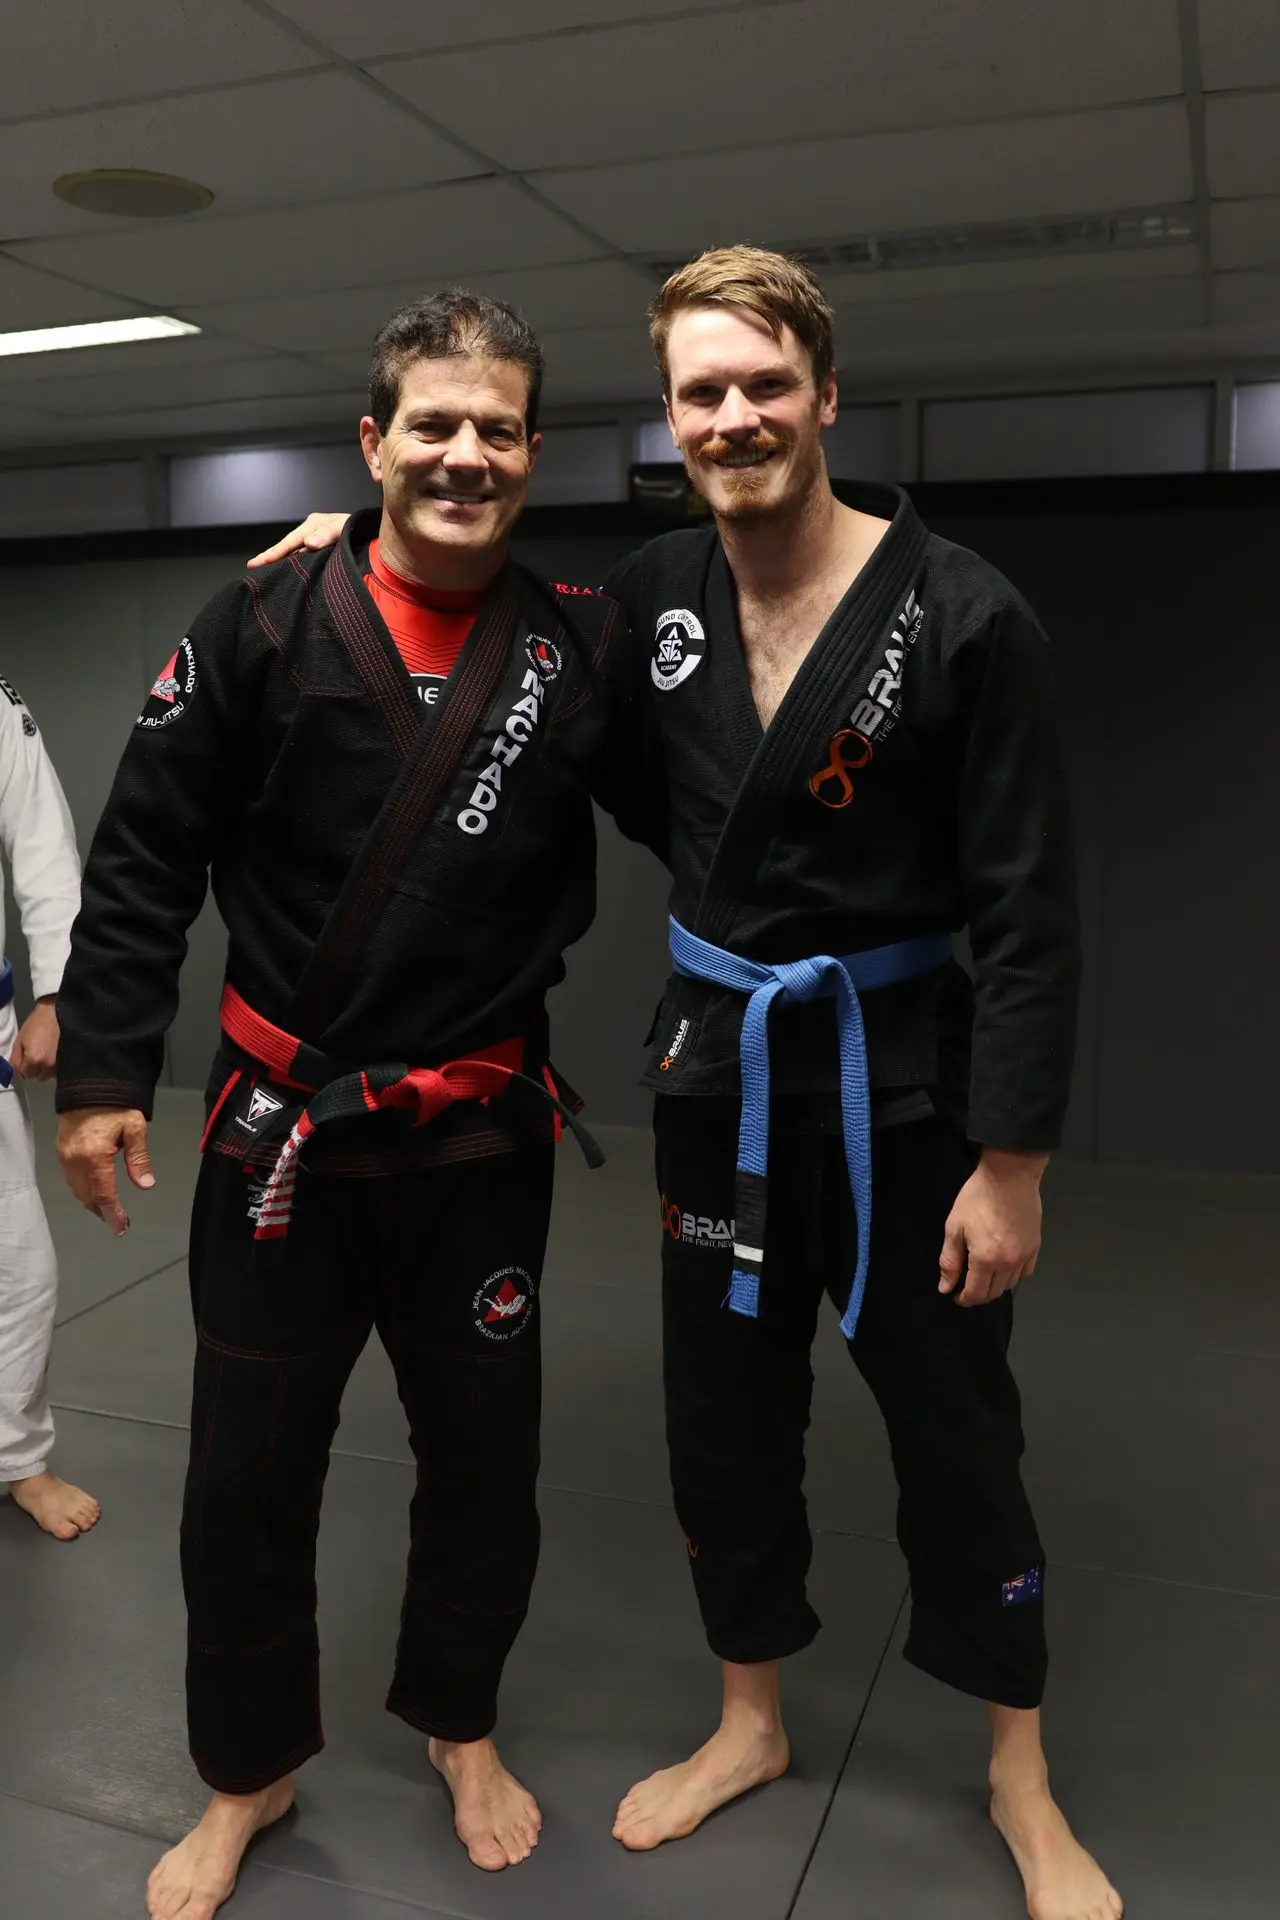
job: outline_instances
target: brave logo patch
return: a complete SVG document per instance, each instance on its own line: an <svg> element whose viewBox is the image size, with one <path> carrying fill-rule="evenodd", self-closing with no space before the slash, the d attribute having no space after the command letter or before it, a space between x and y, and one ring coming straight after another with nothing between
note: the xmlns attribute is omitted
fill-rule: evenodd
<svg viewBox="0 0 1280 1920"><path fill-rule="evenodd" d="M154 729L168 725L185 712L195 692L197 681L195 657L189 638L184 638L156 680L136 724L139 728Z"/></svg>

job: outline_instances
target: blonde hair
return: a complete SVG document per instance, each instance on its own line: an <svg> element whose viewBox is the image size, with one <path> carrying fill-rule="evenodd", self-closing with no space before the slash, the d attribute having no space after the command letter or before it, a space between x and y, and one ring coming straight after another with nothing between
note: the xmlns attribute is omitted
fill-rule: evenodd
<svg viewBox="0 0 1280 1920"><path fill-rule="evenodd" d="M676 315L692 308L715 306L742 309L763 321L776 341L781 339L783 326L789 326L810 355L815 382L820 388L834 369L833 311L814 275L799 261L788 255L743 244L707 251L669 277L649 307L650 335L662 377L664 392L669 392L668 338Z"/></svg>

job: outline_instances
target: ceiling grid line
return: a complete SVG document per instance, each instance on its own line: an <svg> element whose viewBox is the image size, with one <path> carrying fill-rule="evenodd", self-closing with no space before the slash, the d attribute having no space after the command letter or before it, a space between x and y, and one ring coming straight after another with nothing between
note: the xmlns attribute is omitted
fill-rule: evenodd
<svg viewBox="0 0 1280 1920"><path fill-rule="evenodd" d="M242 4L322 57L389 104L482 165L487 172L506 183L577 232L607 256L629 265L627 253L537 189L524 175L504 166L489 154L452 132L441 122L397 93L365 68L343 56L318 37L298 25L266 0L242 0Z"/></svg>
<svg viewBox="0 0 1280 1920"><path fill-rule="evenodd" d="M365 69L436 55L449 56L481 52L513 46L579 39L637 27L650 27L778 9L803 4L805 0L724 0L724 4L639 13L605 21L577 23L557 28L495 36L481 40L430 45L367 56L352 55Z"/></svg>
<svg viewBox="0 0 1280 1920"><path fill-rule="evenodd" d="M313 64L307 66L194 84L52 108L24 114L0 116L0 133L8 129L116 111L124 108L271 86L277 83L315 77L325 69Z"/></svg>
<svg viewBox="0 0 1280 1920"><path fill-rule="evenodd" d="M1204 300L1204 323L1211 324L1214 312L1214 295L1211 229L1211 194L1208 163L1207 118L1200 35L1199 0L1176 0L1192 173L1192 200L1196 210L1197 236Z"/></svg>
<svg viewBox="0 0 1280 1920"><path fill-rule="evenodd" d="M1069 37L1051 0L900 0L892 21L861 0L495 0L471 17L405 0L199 0L156 37L145 0L64 0L16 15L0 87L0 327L16 332L162 311L203 329L183 350L97 348L0 364L0 445L43 453L118 444L263 444L351 433L369 340L387 313L422 286L468 283L519 306L547 342L549 422L652 404L642 307L663 264L737 237L807 252L835 304L851 393L1040 391L1095 374L1136 386L1199 377L1205 364L1251 380L1275 378L1280 346L1280 19L1273 0L1077 0ZM50 197L57 174L100 166L188 175L218 196L210 210L188 219L87 218Z"/></svg>

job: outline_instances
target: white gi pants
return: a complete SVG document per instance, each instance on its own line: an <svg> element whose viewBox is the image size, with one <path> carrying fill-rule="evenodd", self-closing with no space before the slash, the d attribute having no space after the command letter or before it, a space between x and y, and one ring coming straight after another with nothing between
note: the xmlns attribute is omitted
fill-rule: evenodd
<svg viewBox="0 0 1280 1920"><path fill-rule="evenodd" d="M30 1115L20 1080L8 1090L0 1089L0 1485L44 1470L55 1432L46 1388L55 1312L57 1272L53 1244L36 1181L34 1139ZM7 1009L0 1013L0 1053L9 1054L16 1028Z"/></svg>

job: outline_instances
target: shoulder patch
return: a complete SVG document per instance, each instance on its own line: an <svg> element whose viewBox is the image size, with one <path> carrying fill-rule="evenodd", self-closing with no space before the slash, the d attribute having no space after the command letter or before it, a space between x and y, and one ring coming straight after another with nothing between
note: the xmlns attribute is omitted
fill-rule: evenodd
<svg viewBox="0 0 1280 1920"><path fill-rule="evenodd" d="M17 691L7 679L0 677L0 691L12 706L20 707L25 704Z"/></svg>
<svg viewBox="0 0 1280 1920"><path fill-rule="evenodd" d="M150 730L166 726L179 718L188 709L196 690L197 676L194 652L189 638L184 637L179 646L156 680L136 723L138 728Z"/></svg>
<svg viewBox="0 0 1280 1920"><path fill-rule="evenodd" d="M33 737L37 735L38 729L33 717L29 712L24 712L22 718L23 733L28 737Z"/></svg>

